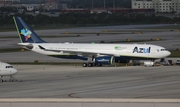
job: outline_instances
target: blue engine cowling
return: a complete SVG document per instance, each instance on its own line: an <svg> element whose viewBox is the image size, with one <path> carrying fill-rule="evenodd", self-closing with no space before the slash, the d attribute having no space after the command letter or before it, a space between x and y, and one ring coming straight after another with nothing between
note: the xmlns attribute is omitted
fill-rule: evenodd
<svg viewBox="0 0 180 107"><path fill-rule="evenodd" d="M115 56L100 56L102 57L98 57L94 58L94 63L96 64L100 64L109 65L113 64L115 60L114 57Z"/></svg>

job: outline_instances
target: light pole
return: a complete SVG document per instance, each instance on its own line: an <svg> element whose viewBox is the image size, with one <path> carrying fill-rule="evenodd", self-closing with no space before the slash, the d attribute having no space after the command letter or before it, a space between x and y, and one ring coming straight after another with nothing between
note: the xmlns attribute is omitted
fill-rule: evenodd
<svg viewBox="0 0 180 107"><path fill-rule="evenodd" d="M115 12L115 0L113 0L113 12Z"/></svg>
<svg viewBox="0 0 180 107"><path fill-rule="evenodd" d="M92 10L93 8L93 0L92 1Z"/></svg>
<svg viewBox="0 0 180 107"><path fill-rule="evenodd" d="M105 0L104 1L104 11L105 9L105 4L106 4Z"/></svg>

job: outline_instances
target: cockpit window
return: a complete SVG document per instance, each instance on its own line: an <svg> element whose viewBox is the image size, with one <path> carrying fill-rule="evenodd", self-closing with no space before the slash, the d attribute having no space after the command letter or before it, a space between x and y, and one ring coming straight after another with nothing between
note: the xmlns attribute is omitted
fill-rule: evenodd
<svg viewBox="0 0 180 107"><path fill-rule="evenodd" d="M13 68L13 66L6 66L6 68Z"/></svg>

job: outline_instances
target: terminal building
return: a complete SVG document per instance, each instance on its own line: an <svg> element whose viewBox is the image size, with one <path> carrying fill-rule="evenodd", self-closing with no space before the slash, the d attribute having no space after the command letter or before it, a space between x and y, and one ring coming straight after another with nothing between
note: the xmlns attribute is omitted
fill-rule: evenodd
<svg viewBox="0 0 180 107"><path fill-rule="evenodd" d="M180 0L132 0L132 9L155 9L155 12L158 13L172 13L170 12L180 13Z"/></svg>
<svg viewBox="0 0 180 107"><path fill-rule="evenodd" d="M0 0L0 1L9 2L20 2L20 0Z"/></svg>

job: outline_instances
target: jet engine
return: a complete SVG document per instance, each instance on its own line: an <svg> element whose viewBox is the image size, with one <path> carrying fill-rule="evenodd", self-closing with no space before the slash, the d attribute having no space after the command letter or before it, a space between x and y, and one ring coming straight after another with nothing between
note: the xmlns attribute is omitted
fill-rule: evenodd
<svg viewBox="0 0 180 107"><path fill-rule="evenodd" d="M127 58L119 57L115 57L115 62L118 63L129 63L131 61Z"/></svg>
<svg viewBox="0 0 180 107"><path fill-rule="evenodd" d="M94 60L93 60L95 64L100 65L98 64L103 65L109 65L113 64L115 60L114 57L115 56L102 56L94 58Z"/></svg>

